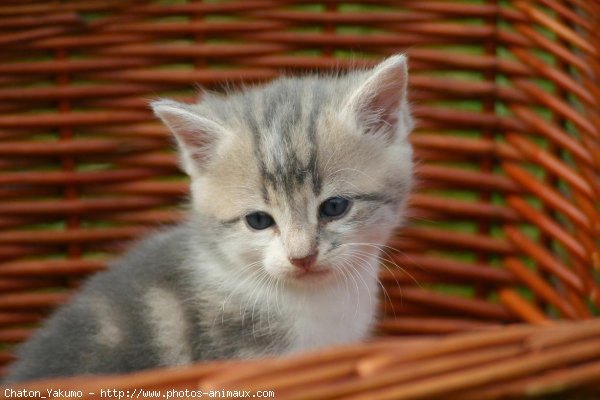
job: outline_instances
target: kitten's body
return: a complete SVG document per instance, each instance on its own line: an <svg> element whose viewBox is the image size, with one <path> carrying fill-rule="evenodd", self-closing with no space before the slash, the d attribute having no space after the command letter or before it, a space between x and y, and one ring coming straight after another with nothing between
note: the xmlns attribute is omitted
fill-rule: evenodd
<svg viewBox="0 0 600 400"><path fill-rule="evenodd" d="M374 320L377 298L377 256L393 229L400 223L412 173L411 149L406 140L411 124L406 101L406 68L403 56L396 56L374 70L336 78L282 79L268 86L229 97L210 95L200 104L188 106L169 101L156 102L153 109L174 132L181 149L183 167L192 179L192 208L187 222L143 241L107 271L90 279L71 303L60 309L19 352L20 361L9 371L8 381L89 373L117 373L158 366L186 364L198 360L253 357L284 354L359 340L367 336ZM273 223L265 228L250 228L249 214L266 213ZM341 199L349 205L335 217L325 205L333 199Z"/></svg>
<svg viewBox="0 0 600 400"><path fill-rule="evenodd" d="M231 284L193 277L184 265L196 262L214 262L221 254L202 253L209 247L210 239L203 237L188 223L148 238L140 243L121 261L111 266L108 272L91 277L74 300L58 311L40 332L20 352L21 361L11 371L7 382L55 376L63 376L99 372L120 373L158 366L181 365L200 360L256 357L289 353L357 340L367 334L374 316L376 287L368 287L362 282L356 286L341 282L326 291L285 291L280 288L241 288L238 282ZM373 285L375 280L364 279Z"/></svg>

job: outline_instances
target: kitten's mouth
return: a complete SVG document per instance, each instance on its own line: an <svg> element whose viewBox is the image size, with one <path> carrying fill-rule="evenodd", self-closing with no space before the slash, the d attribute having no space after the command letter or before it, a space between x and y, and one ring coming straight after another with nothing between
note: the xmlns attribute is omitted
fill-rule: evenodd
<svg viewBox="0 0 600 400"><path fill-rule="evenodd" d="M331 270L327 269L320 269L318 270L311 269L307 270L299 270L294 274L294 278L302 280L307 279L320 279L331 274Z"/></svg>

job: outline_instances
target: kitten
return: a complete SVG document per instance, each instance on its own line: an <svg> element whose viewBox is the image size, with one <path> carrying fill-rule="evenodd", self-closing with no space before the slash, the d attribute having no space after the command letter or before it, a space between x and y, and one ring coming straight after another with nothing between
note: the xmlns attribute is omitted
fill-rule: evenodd
<svg viewBox="0 0 600 400"><path fill-rule="evenodd" d="M413 125L407 102L407 69L405 55L392 56L373 69L335 77L282 78L265 86L230 95L207 94L199 104L188 105L162 99L151 104L155 113L173 132L180 150L181 166L191 178L191 205L188 219L178 226L144 240L108 269L88 280L71 302L59 309L20 350L19 357L8 373L8 382L50 377L94 373L119 373L153 367L186 364L200 360L281 355L364 339L369 333L376 315L378 254L393 230L399 225L412 179L412 150L406 138Z"/></svg>

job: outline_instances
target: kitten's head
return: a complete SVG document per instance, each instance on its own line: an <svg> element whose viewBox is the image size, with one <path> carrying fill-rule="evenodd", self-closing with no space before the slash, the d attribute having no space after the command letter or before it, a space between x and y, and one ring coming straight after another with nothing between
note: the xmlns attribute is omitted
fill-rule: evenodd
<svg viewBox="0 0 600 400"><path fill-rule="evenodd" d="M152 104L154 111L173 132L180 148L182 166L191 178L193 211L214 228L216 242L233 267L243 271L263 272L292 284L332 281L328 277L345 276L363 268L375 273L372 261L395 227L401 222L404 204L412 181L412 152L407 137L412 126L407 99L407 69L405 56L397 54L370 70L353 72L341 77L282 78L265 86L226 96L207 93L199 104L187 105L168 100L160 100Z"/></svg>

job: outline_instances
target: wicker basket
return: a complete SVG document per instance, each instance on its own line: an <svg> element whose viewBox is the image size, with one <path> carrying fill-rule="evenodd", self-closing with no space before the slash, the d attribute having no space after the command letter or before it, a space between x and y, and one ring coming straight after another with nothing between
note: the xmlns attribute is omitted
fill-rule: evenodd
<svg viewBox="0 0 600 400"><path fill-rule="evenodd" d="M154 228L180 219L177 205L185 195L188 184L178 171L167 131L152 117L146 102L161 95L192 101L194 82L218 90L224 83L261 82L285 73L326 70L373 64L384 55L405 51L410 55L412 100L419 123L413 139L418 160L419 188L411 199L410 224L393 239L380 276L388 295L382 297L378 339L373 342L286 359L251 362L217 362L171 371L150 371L128 376L64 380L51 384L100 396L99 389L213 389L274 390L277 398L334 398L389 399L412 398L479 399L577 393L598 394L600 374L600 323L593 320L600 307L600 0L486 0L290 1L4 0L0 5L0 261L0 366L12 361L12 345L19 342L88 275L104 268L107 259L122 251L126 242ZM47 388L49 383L32 383L32 388Z"/></svg>

